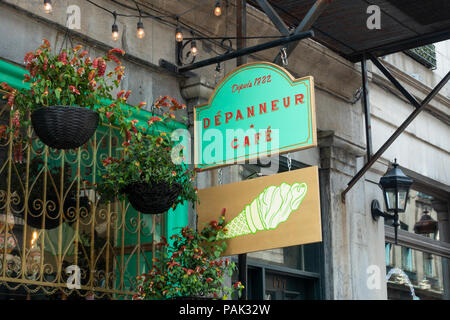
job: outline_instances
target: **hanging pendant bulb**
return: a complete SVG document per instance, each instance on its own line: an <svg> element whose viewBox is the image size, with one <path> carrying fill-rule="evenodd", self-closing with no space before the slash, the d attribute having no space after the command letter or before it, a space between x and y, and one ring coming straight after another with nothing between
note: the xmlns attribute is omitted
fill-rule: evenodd
<svg viewBox="0 0 450 320"><path fill-rule="evenodd" d="M198 49L196 45L196 41L194 39L191 43L191 50L190 50L193 56L196 56L198 53Z"/></svg>
<svg viewBox="0 0 450 320"><path fill-rule="evenodd" d="M44 9L45 13L49 14L50 13L52 12L52 7L51 0L44 0Z"/></svg>
<svg viewBox="0 0 450 320"><path fill-rule="evenodd" d="M120 36L119 35L119 29L117 25L117 24L114 23L112 26L112 37L113 41L117 41L118 40Z"/></svg>
<svg viewBox="0 0 450 320"><path fill-rule="evenodd" d="M177 42L182 42L183 40L183 35L181 31L181 28L178 26L177 25L176 31L176 35L175 37Z"/></svg>
<svg viewBox="0 0 450 320"><path fill-rule="evenodd" d="M137 24L137 36L140 40L141 39L145 37L145 32L143 24L140 20Z"/></svg>
<svg viewBox="0 0 450 320"><path fill-rule="evenodd" d="M217 17L221 15L222 12L220 4L220 0L217 0L216 3L214 11L215 16L217 16Z"/></svg>

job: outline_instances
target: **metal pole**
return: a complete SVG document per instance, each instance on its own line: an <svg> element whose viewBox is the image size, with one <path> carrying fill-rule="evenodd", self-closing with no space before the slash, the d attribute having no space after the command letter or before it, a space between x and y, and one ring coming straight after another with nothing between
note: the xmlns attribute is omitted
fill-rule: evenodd
<svg viewBox="0 0 450 320"><path fill-rule="evenodd" d="M236 16L236 28L237 46L237 50L241 50L245 48L246 46L246 39L244 38L246 35L246 0L239 0L237 1ZM239 56L241 57L237 57L237 61L236 62L237 66L239 66L246 63L247 61L247 57L245 56Z"/></svg>
<svg viewBox="0 0 450 320"><path fill-rule="evenodd" d="M369 94L369 89L368 84L366 56L364 54L361 61L362 77L362 89L363 87L362 96L362 100L364 109L365 117L365 122L366 142L367 162L371 160L372 154L372 144L371 121L370 107Z"/></svg>
<svg viewBox="0 0 450 320"><path fill-rule="evenodd" d="M316 0L316 1L300 23L295 30L293 34L297 34L311 29L313 25L326 8L332 1L326 0ZM297 47L298 43L292 43L286 46L286 52L288 57L294 50ZM280 53L278 54L274 60L274 64L275 63L280 65L282 61Z"/></svg>
<svg viewBox="0 0 450 320"><path fill-rule="evenodd" d="M398 82L384 65L379 59L373 56L369 56L371 60L377 67L390 81L402 94L402 95L406 97L413 106L417 108L420 107L420 103Z"/></svg>
<svg viewBox="0 0 450 320"><path fill-rule="evenodd" d="M237 9L236 22L236 36L238 37L237 44L237 51L242 51L246 46L246 40L242 38L246 36L246 0L237 0L237 4L236 11ZM240 300L247 300L247 290L248 275L247 258L247 254L238 254L238 260L239 280L244 286ZM238 67L243 64L247 63L247 58L244 56L239 56L236 60L236 64Z"/></svg>
<svg viewBox="0 0 450 320"><path fill-rule="evenodd" d="M348 184L347 188L342 192L341 196L341 200L345 203L345 195L379 158L386 150L406 128L418 115L422 111L423 111L428 104L449 80L450 78L450 71L446 75L432 91L428 95L422 102L419 107L414 110L410 115L398 128L391 136L379 149L373 156L356 175L352 179Z"/></svg>
<svg viewBox="0 0 450 320"><path fill-rule="evenodd" d="M276 11L270 4L267 0L256 0L256 1L266 14L280 33L286 36L290 34L289 30L287 26L283 20Z"/></svg>
<svg viewBox="0 0 450 320"><path fill-rule="evenodd" d="M308 31L278 39L261 44L235 51L222 55L194 63L185 67L178 68L177 71L181 73L196 69L202 67L233 59L242 56L250 54L275 47L283 45L287 43L304 39L309 38L314 36L314 32L311 30ZM167 61L161 60L159 65L167 65Z"/></svg>

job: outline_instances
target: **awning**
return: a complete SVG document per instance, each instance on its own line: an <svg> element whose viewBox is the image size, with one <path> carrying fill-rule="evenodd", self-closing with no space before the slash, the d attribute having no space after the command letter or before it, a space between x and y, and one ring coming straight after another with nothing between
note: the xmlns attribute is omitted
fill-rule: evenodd
<svg viewBox="0 0 450 320"><path fill-rule="evenodd" d="M368 53L377 57L445 40L450 39L450 1L446 0L331 0L323 0L329 3L311 27L315 34L314 39L352 62L360 61L363 53ZM296 28L317 0L267 0L279 16L287 26ZM368 29L367 22L373 13L367 9L372 5L377 5L380 9L380 29ZM263 10L256 0L248 0L248 3L259 9Z"/></svg>

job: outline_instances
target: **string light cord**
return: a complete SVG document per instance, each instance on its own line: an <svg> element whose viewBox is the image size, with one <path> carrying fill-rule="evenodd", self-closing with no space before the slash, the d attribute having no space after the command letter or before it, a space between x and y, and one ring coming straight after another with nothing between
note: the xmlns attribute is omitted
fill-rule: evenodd
<svg viewBox="0 0 450 320"><path fill-rule="evenodd" d="M125 8L131 10L139 12L137 15L131 14L126 14L111 10L100 5L91 0L85 0L89 3L107 12L112 15L115 13L117 17L121 17L146 18L151 18L159 20L169 25L173 26L175 25L166 21L161 19L166 18L171 18L177 21L177 24L183 25L187 29L193 30L193 28L186 24L180 21L181 17L196 9L202 5L208 0L204 0L192 7L179 14L169 15L153 15L149 13L142 10L141 7L156 11L155 9L148 6L135 0L132 0L136 7L132 7L116 0L109 0L112 2ZM282 35L272 36L261 36L239 37L230 37L226 36L222 37L206 37L208 36L184 38L186 40L214 40L231 39L235 40L240 39L272 39L285 37ZM197 34L201 32L196 31Z"/></svg>
<svg viewBox="0 0 450 320"><path fill-rule="evenodd" d="M156 20L165 25L173 27L182 26L186 29L193 31L195 29L183 22L178 20L180 17L188 13L206 2L208 0L204 0L198 4L194 7L187 10L177 15L153 15L141 9L141 16L137 15L130 14L126 14L115 11L106 8L91 0L86 0L87 2L104 11L114 16L114 11L117 17L136 18L152 18ZM126 5L115 0L109 0L127 9L135 11L137 10L137 8ZM225 46L218 41L210 40L211 42L225 50L230 49L226 46ZM150 9L154 11L158 11L142 3L137 4L142 8ZM205 40L208 37L201 32L196 30L195 33L201 35ZM174 23L163 19L165 18L171 18L176 20L178 22ZM135 3L138 3L134 0L132 1Z"/></svg>
<svg viewBox="0 0 450 320"><path fill-rule="evenodd" d="M147 13L141 17L143 18L171 18L175 19L180 18L183 16L196 9L203 5L206 1L210 1L208 0L203 0L198 3L194 6L188 9L183 12L178 14L164 15L155 15L148 13ZM139 11L139 9L137 9L126 4L120 2L116 0L110 0L110 1L127 9L135 11ZM158 11L153 8L148 6L143 3L138 3L136 0L132 0L136 6L137 7L139 5L148 9L155 11ZM125 15L128 16L132 16L134 15ZM93 1L89 0L87 1L91 2ZM133 16L135 17L139 17L140 16Z"/></svg>
<svg viewBox="0 0 450 320"><path fill-rule="evenodd" d="M138 13L135 14L120 12L106 8L92 0L85 0L90 4L112 15L113 15L115 22L117 17L132 18L139 19L137 30L137 36L142 39L145 35L144 27L141 19L151 18L167 26L175 27L181 31L181 28L189 30L192 34L192 37L183 39L181 35L181 41L185 40L191 43L196 40L205 40L210 42L228 53L236 49L233 49L231 40L246 39L272 39L281 38L284 36L262 36L240 37L209 37L199 30L195 30L195 34L199 37L194 37L194 28L179 19L184 16L203 5L208 1L214 1L212 0L204 0L200 1L188 9L178 14L168 14L163 12L137 0L130 0L134 6L114 0L109 1L123 8ZM118 27L114 21L113 32L113 40L117 41L119 37ZM158 13L157 15L143 10L143 8ZM226 16L228 16L228 1L226 1ZM217 51L212 49L215 54L219 54ZM220 3L220 1L216 1L216 7L218 2ZM226 45L227 40L230 45Z"/></svg>

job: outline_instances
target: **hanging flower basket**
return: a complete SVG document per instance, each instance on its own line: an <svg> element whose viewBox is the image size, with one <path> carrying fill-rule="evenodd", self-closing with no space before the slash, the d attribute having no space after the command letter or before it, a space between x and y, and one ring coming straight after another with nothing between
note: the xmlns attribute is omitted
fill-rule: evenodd
<svg viewBox="0 0 450 320"><path fill-rule="evenodd" d="M140 212L148 214L161 214L186 201L192 201L193 206L197 199L197 191L194 186L195 172L183 163L184 157L183 146L175 141L166 131L170 129L169 124L176 118L173 111L184 109L185 105L179 104L175 99L165 96L153 102L153 106L161 116L152 115L147 122L147 127L137 119L129 119L131 128L125 132L125 138L122 144L124 152L119 156L114 157L110 156L102 160L104 172L96 185L96 189L102 200L106 202L128 199L134 209ZM164 106L168 111L160 110Z"/></svg>
<svg viewBox="0 0 450 320"><path fill-rule="evenodd" d="M31 115L31 119L34 130L39 139L47 145L53 148L60 149L75 149L85 144L94 134L99 122L99 117L98 113L86 108L67 106L52 106L36 109Z"/></svg>
<svg viewBox="0 0 450 320"><path fill-rule="evenodd" d="M29 126L28 115L31 114L31 122L37 135L46 145L58 149L73 149L84 145L94 133L98 125L106 123L116 126L122 131L130 129L130 125L126 120L134 107L126 104L132 90L120 90L120 83L125 71L120 61L115 55L126 53L121 49L114 48L108 51L105 57L89 58L87 50L82 50L82 44L70 49L64 49L58 54L53 52L48 40L44 39L42 45L33 52L26 53L24 60L27 72L24 76L23 83L29 83L29 88L13 88L4 82L0 83L0 87L7 92L4 97L13 110L13 118L11 128L14 132L14 138L19 137L20 128ZM117 65L110 67L110 72L106 73L109 62L113 62ZM118 90L115 98L112 93ZM146 104L141 102L139 108Z"/></svg>
<svg viewBox="0 0 450 320"><path fill-rule="evenodd" d="M170 184L165 182L146 184L148 183L136 182L138 183L133 183L124 188L123 193L125 193L130 203L134 209L142 213L149 214L157 214L164 213L170 209L178 199L182 189L181 185L177 183Z"/></svg>

